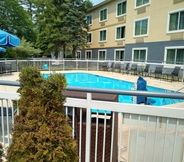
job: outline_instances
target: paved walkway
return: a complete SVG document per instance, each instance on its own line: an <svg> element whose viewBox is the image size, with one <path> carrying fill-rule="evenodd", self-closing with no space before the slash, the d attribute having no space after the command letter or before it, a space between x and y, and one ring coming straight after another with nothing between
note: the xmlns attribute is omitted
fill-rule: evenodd
<svg viewBox="0 0 184 162"><path fill-rule="evenodd" d="M138 76L124 74L116 72L98 71L56 71L56 73L63 72L80 72L89 73L97 75L99 75L111 78L133 82L136 82L138 77ZM147 85L165 89L170 90L171 90L175 91L184 87L184 83L182 82L173 82L156 79L154 78L146 77L144 78L147 82ZM0 80L7 80L14 81L18 81L19 76L19 72L15 72L11 74L6 74L0 75ZM17 92L15 91L19 88L18 87L4 86L0 85L0 91L2 91ZM172 107L184 108L184 103L176 103L178 104L169 105ZM47 71L43 71L40 73L50 73ZM184 92L184 89L183 89L179 92Z"/></svg>

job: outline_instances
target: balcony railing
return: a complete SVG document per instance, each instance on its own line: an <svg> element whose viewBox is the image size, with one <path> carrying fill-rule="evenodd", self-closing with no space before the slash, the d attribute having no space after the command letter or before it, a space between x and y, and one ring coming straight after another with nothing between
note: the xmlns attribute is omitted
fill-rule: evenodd
<svg viewBox="0 0 184 162"><path fill-rule="evenodd" d="M153 162L184 162L184 109L158 106L141 105L133 104L128 104L98 100L92 99L92 93L123 95L160 97L184 99L184 95L180 93L157 93L138 91L128 91L93 89L77 87L67 87L67 90L70 90L86 92L87 95L85 99L79 98L67 97L65 105L66 109L65 113L70 119L69 124L71 125L73 138L76 138L78 145L79 161L84 161L88 162L92 161L129 162L139 162L137 161L146 162L150 161ZM5 151L11 143L11 128L14 122L14 114L18 113L17 107L13 101L19 99L19 94L17 93L0 92L1 103L0 101L1 112L7 112L5 114L1 113L1 141ZM99 110L103 110L103 112L99 112Z"/></svg>

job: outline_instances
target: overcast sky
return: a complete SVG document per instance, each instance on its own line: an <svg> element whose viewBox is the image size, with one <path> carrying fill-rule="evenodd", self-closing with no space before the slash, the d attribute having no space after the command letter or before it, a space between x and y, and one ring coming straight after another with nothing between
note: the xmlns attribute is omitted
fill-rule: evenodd
<svg viewBox="0 0 184 162"><path fill-rule="evenodd" d="M101 3L102 2L106 0L90 0L92 1L94 5Z"/></svg>

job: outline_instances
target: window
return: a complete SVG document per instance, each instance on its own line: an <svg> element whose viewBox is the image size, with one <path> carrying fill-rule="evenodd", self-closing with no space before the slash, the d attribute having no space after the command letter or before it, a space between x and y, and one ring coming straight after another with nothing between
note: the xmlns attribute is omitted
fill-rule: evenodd
<svg viewBox="0 0 184 162"><path fill-rule="evenodd" d="M106 50L100 50L98 53L98 59L101 60L106 60Z"/></svg>
<svg viewBox="0 0 184 162"><path fill-rule="evenodd" d="M87 38L87 43L91 43L92 41L92 33L88 33Z"/></svg>
<svg viewBox="0 0 184 162"><path fill-rule="evenodd" d="M150 2L149 1L151 0L136 0L136 7L139 7L144 6L149 4Z"/></svg>
<svg viewBox="0 0 184 162"><path fill-rule="evenodd" d="M184 47L174 47L170 48L166 48L166 60L165 58L166 64L182 64L183 66L184 60Z"/></svg>
<svg viewBox="0 0 184 162"><path fill-rule="evenodd" d="M91 51L86 51L85 59L92 59L92 51L90 50Z"/></svg>
<svg viewBox="0 0 184 162"><path fill-rule="evenodd" d="M99 31L99 38L100 36L99 41L101 41L102 42L107 40L107 38L106 34L107 34L106 30L103 30Z"/></svg>
<svg viewBox="0 0 184 162"><path fill-rule="evenodd" d="M121 27L116 27L116 40L120 40L125 38L125 26L119 26Z"/></svg>
<svg viewBox="0 0 184 162"><path fill-rule="evenodd" d="M147 59L147 49L133 49L133 57L132 58L134 62L145 62Z"/></svg>
<svg viewBox="0 0 184 162"><path fill-rule="evenodd" d="M116 50L115 51L115 60L118 61L123 61L124 59L124 49L118 49Z"/></svg>
<svg viewBox="0 0 184 162"><path fill-rule="evenodd" d="M170 13L169 14L169 19L168 32L179 31L184 31L184 10L180 11L179 11L172 13L174 12Z"/></svg>
<svg viewBox="0 0 184 162"><path fill-rule="evenodd" d="M100 17L100 21L103 21L107 20L107 8L106 8L102 10L100 10L100 15L99 13Z"/></svg>
<svg viewBox="0 0 184 162"><path fill-rule="evenodd" d="M77 51L76 53L76 57L77 59L81 59L81 51Z"/></svg>
<svg viewBox="0 0 184 162"><path fill-rule="evenodd" d="M146 19L138 20L134 22L134 36L147 36L148 34L148 20L149 20L147 17Z"/></svg>
<svg viewBox="0 0 184 162"><path fill-rule="evenodd" d="M87 16L87 23L88 25L92 25L92 14L91 14Z"/></svg>
<svg viewBox="0 0 184 162"><path fill-rule="evenodd" d="M125 14L126 14L126 1L122 2L121 2L117 4L117 10L116 8L117 13L117 17L122 15Z"/></svg>

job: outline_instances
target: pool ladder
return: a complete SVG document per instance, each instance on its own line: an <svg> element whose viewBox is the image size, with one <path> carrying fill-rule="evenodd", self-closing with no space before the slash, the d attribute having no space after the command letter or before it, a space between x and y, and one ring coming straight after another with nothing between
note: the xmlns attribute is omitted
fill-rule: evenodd
<svg viewBox="0 0 184 162"><path fill-rule="evenodd" d="M175 93L180 92L183 88L184 90L184 87L181 88L175 91L172 93ZM174 101L174 99L171 99L173 102L173 104L177 102ZM166 90L166 92L172 92L171 90ZM164 100L164 101L166 105L165 97ZM182 99L182 101L183 101L183 100Z"/></svg>

